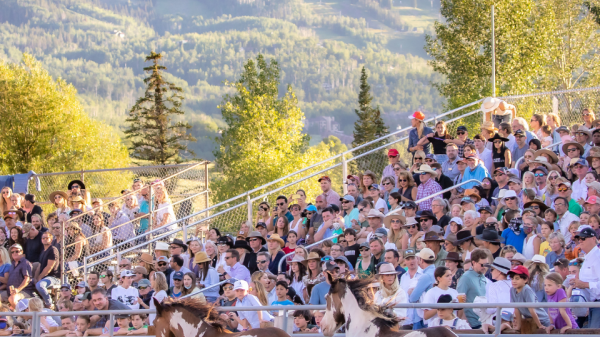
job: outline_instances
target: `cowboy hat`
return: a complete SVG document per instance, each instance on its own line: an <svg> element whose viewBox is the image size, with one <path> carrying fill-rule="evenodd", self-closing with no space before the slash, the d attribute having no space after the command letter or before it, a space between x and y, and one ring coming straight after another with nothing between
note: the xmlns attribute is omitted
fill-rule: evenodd
<svg viewBox="0 0 600 337"><path fill-rule="evenodd" d="M493 268L497 270L506 275L510 270L511 268L511 262L507 259L503 257L496 257L493 262L491 266Z"/></svg>
<svg viewBox="0 0 600 337"><path fill-rule="evenodd" d="M311 260L321 260L321 259L320 255L316 252L310 252L307 258L306 257L306 261Z"/></svg>
<svg viewBox="0 0 600 337"><path fill-rule="evenodd" d="M169 251L169 246L166 242L158 241L160 242L156 242L155 251L157 250L164 251Z"/></svg>
<svg viewBox="0 0 600 337"><path fill-rule="evenodd" d="M588 162L590 167L592 167L592 159L595 158L600 158L600 147L595 147L595 146L590 148L588 156L587 155L586 159Z"/></svg>
<svg viewBox="0 0 600 337"><path fill-rule="evenodd" d="M402 215L397 212L389 212L384 218L384 224L386 228L389 228L391 225L391 220L399 219L403 224L406 223L406 218Z"/></svg>
<svg viewBox="0 0 600 337"><path fill-rule="evenodd" d="M396 275L400 273L401 272L396 271L392 264L390 263L385 263L381 264L378 271L378 275Z"/></svg>
<svg viewBox="0 0 600 337"><path fill-rule="evenodd" d="M489 142L493 142L495 140L500 140L504 142L509 142L509 139L501 136L497 133L495 133L494 136L488 139Z"/></svg>
<svg viewBox="0 0 600 337"><path fill-rule="evenodd" d="M197 264L211 261L211 259L207 254L206 252L201 251L197 253L196 253L194 257L194 263Z"/></svg>
<svg viewBox="0 0 600 337"><path fill-rule="evenodd" d="M494 97L486 97L483 101L481 105L481 109L483 113L486 113L494 110L497 109L502 100L499 99Z"/></svg>
<svg viewBox="0 0 600 337"><path fill-rule="evenodd" d="M442 237L441 239L435 231L430 231L426 233L423 239L423 241L427 242L428 241L434 241L443 242L446 240Z"/></svg>
<svg viewBox="0 0 600 337"><path fill-rule="evenodd" d="M475 203L479 202L482 198L479 195L475 189L466 189L464 192L464 196L469 197L473 197L476 199Z"/></svg>
<svg viewBox="0 0 600 337"><path fill-rule="evenodd" d="M572 141L571 142L565 143L562 147L562 149L563 153L568 154L568 147L571 146L576 146L579 150L581 155L582 154L584 153L584 149L582 145L576 142Z"/></svg>
<svg viewBox="0 0 600 337"><path fill-rule="evenodd" d="M153 264L154 263L153 259L151 255L147 253L142 253L140 257L140 260L144 262L149 264Z"/></svg>
<svg viewBox="0 0 600 337"><path fill-rule="evenodd" d="M77 195L78 196L72 196L70 199L71 202L80 202L85 204L85 198L84 200L81 196Z"/></svg>
<svg viewBox="0 0 600 337"><path fill-rule="evenodd" d="M473 238L473 237L470 230L461 230L455 235L457 236L456 245L459 245L468 240Z"/></svg>
<svg viewBox="0 0 600 337"><path fill-rule="evenodd" d="M526 257L520 253L517 252L510 261L512 261L514 260L519 262L523 264L527 261Z"/></svg>
<svg viewBox="0 0 600 337"><path fill-rule="evenodd" d="M529 208L534 204L539 205L540 207L541 212L544 213L548 208L548 207L544 202L537 198L533 200L524 204L524 208Z"/></svg>
<svg viewBox="0 0 600 337"><path fill-rule="evenodd" d="M23 218L23 212L17 209L14 206L10 208L10 209L3 212L3 217L8 217L6 216L12 213L14 213L18 216L19 220L21 218Z"/></svg>
<svg viewBox="0 0 600 337"><path fill-rule="evenodd" d="M504 190L504 194L502 199L517 197L517 195L515 191L513 190ZM519 182L520 184L520 181Z"/></svg>
<svg viewBox="0 0 600 337"><path fill-rule="evenodd" d="M305 265L307 261L306 259L301 256L297 254L295 254L293 258L290 262L291 263L301 263Z"/></svg>
<svg viewBox="0 0 600 337"><path fill-rule="evenodd" d="M86 189L85 184L80 180L73 180L68 183L68 190L71 190L72 185L74 184L78 184L80 187L80 189Z"/></svg>
<svg viewBox="0 0 600 337"><path fill-rule="evenodd" d="M383 220L384 219L384 215L379 210L375 209L371 209L368 214L367 217L368 218L374 218L378 217Z"/></svg>
<svg viewBox="0 0 600 337"><path fill-rule="evenodd" d="M181 239L175 239L169 244L173 245L176 245L182 247L184 252L186 252L188 247Z"/></svg>
<svg viewBox="0 0 600 337"><path fill-rule="evenodd" d="M417 212L417 214L415 218L417 221L423 218L426 218L438 221L434 214L432 212L428 210L423 210L425 211L421 211Z"/></svg>
<svg viewBox="0 0 600 337"><path fill-rule="evenodd" d="M575 133L583 133L587 135L588 137L588 139L592 137L592 133L591 130L584 125L583 125L579 127Z"/></svg>
<svg viewBox="0 0 600 337"><path fill-rule="evenodd" d="M232 238L228 236L222 236L217 239L216 245L224 244L229 246L229 248L232 248L234 243Z"/></svg>
<svg viewBox="0 0 600 337"><path fill-rule="evenodd" d="M419 170L414 172L418 174L424 173L428 173L431 174L433 178L437 177L437 172L430 167L430 166L426 164L422 164L424 165L421 165Z"/></svg>
<svg viewBox="0 0 600 337"><path fill-rule="evenodd" d="M404 227L409 226L411 226L417 224L418 226L418 222L417 222L414 217L410 217L406 218L406 224L405 222Z"/></svg>
<svg viewBox="0 0 600 337"><path fill-rule="evenodd" d="M462 262L462 260L460 257L459 253L455 252L448 252L448 253L446 257L447 258L441 259L445 261L445 260L458 262Z"/></svg>
<svg viewBox="0 0 600 337"><path fill-rule="evenodd" d="M558 156L552 151L548 149L541 149L534 152L534 158L536 158L544 154L548 155L550 158L550 163L552 164L556 164L558 161Z"/></svg>
<svg viewBox="0 0 600 337"><path fill-rule="evenodd" d="M481 129L488 130L488 131L497 132L498 130L499 129L495 127L494 123L490 121L486 121L481 125Z"/></svg>
<svg viewBox="0 0 600 337"><path fill-rule="evenodd" d="M542 165L548 169L548 170L552 170L552 165L545 156L539 156L534 159L536 160L531 161L531 163L535 163L541 165Z"/></svg>
<svg viewBox="0 0 600 337"><path fill-rule="evenodd" d="M68 198L68 196L66 192L60 191L55 191L49 194L49 199L50 203L54 204L54 199L56 195L59 195L63 197L63 199L67 200Z"/></svg>
<svg viewBox="0 0 600 337"><path fill-rule="evenodd" d="M261 245L264 245L266 242L265 238L259 233L261 232L255 231L251 231L248 236L245 240L249 242L251 238L257 238L261 240Z"/></svg>
<svg viewBox="0 0 600 337"><path fill-rule="evenodd" d="M247 241L243 240L236 240L235 245L234 243L233 249L239 249L237 248L245 249L249 252L252 252L252 250Z"/></svg>
<svg viewBox="0 0 600 337"><path fill-rule="evenodd" d="M452 233L449 233L446 237L446 241L450 242L452 245L457 246L458 244L456 243L457 239L457 238L456 234Z"/></svg>
<svg viewBox="0 0 600 337"><path fill-rule="evenodd" d="M493 228L485 228L482 234L481 235L477 235L475 238L482 241L491 242L495 242L500 243L504 242L504 238L503 238L499 236L497 231Z"/></svg>
<svg viewBox="0 0 600 337"><path fill-rule="evenodd" d="M285 245L285 244L284 240L279 236L279 234L274 233L276 234L271 234L267 239L267 241L277 241L280 245L282 249Z"/></svg>

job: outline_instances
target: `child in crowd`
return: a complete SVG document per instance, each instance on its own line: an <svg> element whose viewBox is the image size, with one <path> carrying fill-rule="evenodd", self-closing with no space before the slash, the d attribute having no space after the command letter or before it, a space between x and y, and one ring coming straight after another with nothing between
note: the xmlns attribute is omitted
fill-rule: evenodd
<svg viewBox="0 0 600 337"><path fill-rule="evenodd" d="M290 284L292 280L290 275L284 272L282 272L277 275L277 281L283 281L289 284Z"/></svg>
<svg viewBox="0 0 600 337"><path fill-rule="evenodd" d="M299 295L298 296L296 292L293 287L289 287L287 293L287 299L295 304L300 305L304 305L303 301L302 300Z"/></svg>
<svg viewBox="0 0 600 337"><path fill-rule="evenodd" d="M132 315L131 316L131 322L133 326L128 328L128 332L127 335L148 335L148 325L144 323L147 317L145 314L134 314Z"/></svg>
<svg viewBox="0 0 600 337"><path fill-rule="evenodd" d="M76 326L77 328L75 317L73 316L65 316L61 317L61 330L55 331L56 332L42 334L41 337L52 337L67 336L71 335L72 336L76 335Z"/></svg>
<svg viewBox="0 0 600 337"><path fill-rule="evenodd" d="M579 328L570 308L550 308L548 311L550 318L552 321L552 325L546 328L548 334L553 328L560 329L560 334L565 334L568 329L575 329ZM545 278L544 285L547 296L547 301L557 303L562 302L566 302L567 298L565 290L562 286L563 280L560 274L556 273L550 273Z"/></svg>
<svg viewBox="0 0 600 337"><path fill-rule="evenodd" d="M556 227L556 221L558 216L556 212L552 209L548 208L544 213L544 220L545 220L551 223Z"/></svg>
<svg viewBox="0 0 600 337"><path fill-rule="evenodd" d="M283 306L292 305L293 307L294 303L293 302L289 300L287 296L289 288L290 288L287 282L283 281L278 281L276 284L276 290L277 300L273 301L270 305L275 306L279 306L279 305ZM279 310L280 311L272 311L271 314L278 316L283 315L283 311Z"/></svg>
<svg viewBox="0 0 600 337"><path fill-rule="evenodd" d="M552 144L553 142L552 132L551 128L547 125L545 125L541 127L541 131L542 137L541 141L542 147L546 147Z"/></svg>
<svg viewBox="0 0 600 337"><path fill-rule="evenodd" d="M78 316L76 320L76 331L70 333L66 335L67 337L84 336L86 332L90 327L91 323L90 318L89 316L81 315L83 316Z"/></svg>
<svg viewBox="0 0 600 337"><path fill-rule="evenodd" d="M128 334L131 321L131 319L129 315L116 315L117 323L118 327L116 327L115 326L113 335L126 335ZM103 337L109 336L109 330L105 328L104 330L103 328L103 334L100 336L105 336Z"/></svg>
<svg viewBox="0 0 600 337"><path fill-rule="evenodd" d="M300 333L314 333L318 332L319 328L317 326L309 324L310 320L311 320L312 316L308 310L297 310L293 313L295 329L294 330Z"/></svg>
<svg viewBox="0 0 600 337"><path fill-rule="evenodd" d="M429 321L428 327L444 326L452 330L458 329L459 330L470 330L471 328L467 321L459 318L454 315L454 309L449 308L447 309L437 309L437 317ZM453 300L451 294L445 294L438 297L437 303L452 303Z"/></svg>
<svg viewBox="0 0 600 337"><path fill-rule="evenodd" d="M318 333L322 333L321 327L321 323L324 317L325 313L325 311L315 311L313 315L315 320L315 322L318 327L319 328Z"/></svg>
<svg viewBox="0 0 600 337"><path fill-rule="evenodd" d="M548 222L546 221L542 223L541 228L541 234L543 238L543 242L540 245L540 250L539 255L541 255L545 257L548 253L552 251L549 244L548 239L550 235L554 232L554 226L552 222Z"/></svg>
<svg viewBox="0 0 600 337"><path fill-rule="evenodd" d="M525 309L514 308L514 323L513 328L516 330L521 330L522 334L534 332L535 328L547 329L551 324L549 316L543 308L536 308L534 307ZM537 298L534 291L527 283L530 276L527 268L523 266L515 266L510 270L508 274L510 277L512 285L510 292L511 303L538 303ZM523 324L525 319L532 319L535 327L530 326L530 324Z"/></svg>

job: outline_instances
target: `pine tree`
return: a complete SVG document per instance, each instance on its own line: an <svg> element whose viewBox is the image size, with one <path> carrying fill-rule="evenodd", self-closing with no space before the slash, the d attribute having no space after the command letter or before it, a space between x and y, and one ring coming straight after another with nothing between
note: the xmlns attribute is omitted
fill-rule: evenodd
<svg viewBox="0 0 600 337"><path fill-rule="evenodd" d="M361 71L360 86L360 90L358 98L359 109L355 109L358 119L355 123L353 147L372 141L388 134L388 130L381 116L379 105L374 109L371 105L373 98L370 93L370 86L368 83L368 76L364 65ZM385 163L385 159L381 162L380 154L386 155L382 151L374 154L365 156L357 159L358 169L361 172L368 169L373 171L379 169L372 166L380 163ZM354 155L363 153L385 144L386 142L382 141L357 150Z"/></svg>
<svg viewBox="0 0 600 337"><path fill-rule="evenodd" d="M194 156L194 152L188 150L185 142L197 140L186 132L192 127L186 122L173 122L173 117L185 114L181 109L183 98L182 94L183 90L163 78L163 72L167 68L159 64L163 54L153 52L145 58L146 62L151 61L152 65L144 68L144 71L150 73L150 77L145 78L144 82L147 86L144 96L138 99L130 111L130 115L126 120L129 124L129 128L125 130L126 138L131 140L130 150L132 157L139 160L148 161L161 165L174 162L178 163L182 161L181 154L186 152Z"/></svg>

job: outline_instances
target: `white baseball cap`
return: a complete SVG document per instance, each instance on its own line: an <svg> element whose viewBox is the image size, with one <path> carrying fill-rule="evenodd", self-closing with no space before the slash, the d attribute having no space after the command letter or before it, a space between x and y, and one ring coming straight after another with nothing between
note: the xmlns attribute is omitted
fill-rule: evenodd
<svg viewBox="0 0 600 337"><path fill-rule="evenodd" d="M234 289L232 290L236 290L240 289L245 290L247 291L249 288L248 283L244 280L239 280L234 283Z"/></svg>
<svg viewBox="0 0 600 337"><path fill-rule="evenodd" d="M121 270L120 277L131 277L135 276L133 272L130 270L123 270L122 272Z"/></svg>

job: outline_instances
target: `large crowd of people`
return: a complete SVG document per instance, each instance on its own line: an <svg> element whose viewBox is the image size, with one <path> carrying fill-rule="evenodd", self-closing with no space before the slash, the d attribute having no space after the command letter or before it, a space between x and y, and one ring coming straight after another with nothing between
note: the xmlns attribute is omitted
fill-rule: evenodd
<svg viewBox="0 0 600 337"><path fill-rule="evenodd" d="M221 317L233 332L272 325L281 311L235 311L236 306L278 306L306 304L323 305L330 286L325 275L352 278L372 278L373 301L380 305L408 303L532 303L529 309L504 308L498 318L495 309L394 309L401 329L446 326L451 329L480 329L491 333L495 328L494 320L501 320L501 330L561 330L600 327L600 308L538 308L536 302L591 302L600 301L600 273L598 239L600 232L600 129L591 109L581 110L583 124L563 126L557 114L533 115L529 123L518 114L515 106L494 98L485 99L481 109L489 116L477 134L471 136L465 126L458 127L455 138L441 120L432 129L426 126L424 113L413 113L408 149L388 149L389 164L381 172L367 171L347 176L342 186L336 192L328 175L316 179L323 193L310 200L303 190L257 205L255 221L241 223L238 231L231 236L211 227L206 237L156 243L152 252L141 253L135 264L124 258L115 267L89 273L74 289L66 283L55 298L49 290L57 284L61 258L76 263L89 247L114 245L148 230L148 223L129 228L120 225L148 211L148 189L140 183L122 205L111 203L106 213L100 210L76 223L68 221L74 210L86 211L86 194L57 192L51 195L57 208L52 222L35 212L35 198L26 195L23 205L6 188L2 190L6 235L0 254L2 261L0 280L4 310L46 310L65 311L154 308L154 301L192 296L221 307ZM119 334L144 334L155 316L125 315L112 327L107 326L107 316L83 316L41 321L42 328L49 336L70 335L83 330L89 335L104 335L110 328ZM293 314L294 331L319 333L324 311L296 310ZM66 242L81 243L81 248L60 257L61 225L68 225ZM153 222L160 228L173 220L172 209ZM155 194L157 206L169 204L165 189ZM12 323L18 329L28 329L26 318ZM408 151L412 162L402 161L400 151Z"/></svg>

